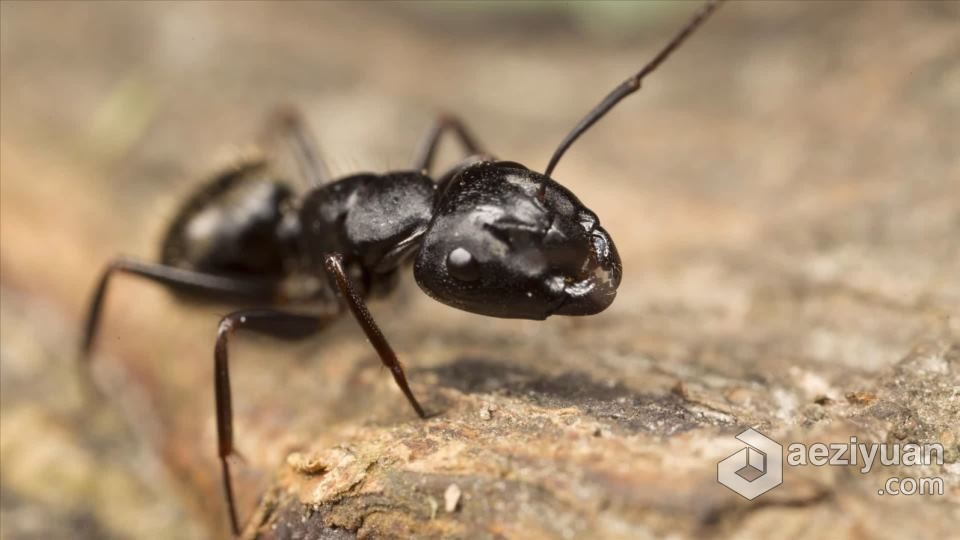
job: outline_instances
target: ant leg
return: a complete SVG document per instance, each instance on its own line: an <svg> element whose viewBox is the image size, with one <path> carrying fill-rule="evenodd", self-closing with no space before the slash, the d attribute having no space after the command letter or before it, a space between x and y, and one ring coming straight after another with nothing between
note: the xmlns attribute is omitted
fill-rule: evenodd
<svg viewBox="0 0 960 540"><path fill-rule="evenodd" d="M325 315L313 315L289 313L270 309L246 309L233 312L223 317L219 324L214 352L215 403L218 440L218 454L221 464L224 493L234 536L238 536L240 531L231 479L228 458L236 453L234 445L231 396L229 375L228 346L229 336L238 329L285 339L302 339L318 332L328 323L338 318L340 311Z"/></svg>
<svg viewBox="0 0 960 540"><path fill-rule="evenodd" d="M443 134L448 131L452 131L456 135L467 155L472 155L484 153L480 146L458 117L442 113L437 119L416 153L414 161L413 169L419 171L429 171L432 167L437 147Z"/></svg>
<svg viewBox="0 0 960 540"><path fill-rule="evenodd" d="M202 294L230 299L257 301L268 301L273 299L275 292L274 282L235 279L152 263L146 263L120 257L110 263L103 272L89 304L81 349L81 362L86 363L97 332L104 301L111 277L118 273L136 275L185 293Z"/></svg>
<svg viewBox="0 0 960 540"><path fill-rule="evenodd" d="M275 131L292 143L293 153L302 177L315 186L319 186L330 180L330 175L326 164L319 156L317 151L318 145L300 110L292 106L284 106L277 109L272 113L268 122L268 131Z"/></svg>
<svg viewBox="0 0 960 540"><path fill-rule="evenodd" d="M377 325L367 308L363 299L356 291L343 266L342 256L338 254L326 254L324 258L325 269L340 292L352 313L378 354L383 364L390 369L394 379L410 404L421 419L426 419L426 414L409 387L402 366L393 350Z"/></svg>

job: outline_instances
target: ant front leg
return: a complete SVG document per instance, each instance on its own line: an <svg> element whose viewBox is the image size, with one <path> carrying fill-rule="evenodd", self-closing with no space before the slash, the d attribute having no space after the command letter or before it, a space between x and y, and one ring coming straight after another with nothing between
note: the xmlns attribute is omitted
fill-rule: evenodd
<svg viewBox="0 0 960 540"><path fill-rule="evenodd" d="M339 311L325 315L311 315L290 313L269 309L248 309L234 312L225 316L219 324L214 352L214 362L215 366L214 381L216 416L218 440L218 455L221 462L222 477L224 492L234 536L238 536L240 532L228 458L236 453L233 434L232 403L230 385L228 350L229 337L238 329L285 339L301 339L313 335L339 316Z"/></svg>
<svg viewBox="0 0 960 540"><path fill-rule="evenodd" d="M409 387L403 368L392 348L375 322L360 294L358 294L343 266L342 256L338 254L329 254L324 256L325 269L346 302L350 310L380 357L381 361L391 372L395 381L418 416L422 419L426 419L426 414Z"/></svg>
<svg viewBox="0 0 960 540"><path fill-rule="evenodd" d="M417 171L428 171L432 168L433 162L439 142L443 134L450 131L455 135L460 142L467 156L475 155L484 153L481 146L467 129L464 124L457 116L442 114L437 119L415 155L413 169Z"/></svg>

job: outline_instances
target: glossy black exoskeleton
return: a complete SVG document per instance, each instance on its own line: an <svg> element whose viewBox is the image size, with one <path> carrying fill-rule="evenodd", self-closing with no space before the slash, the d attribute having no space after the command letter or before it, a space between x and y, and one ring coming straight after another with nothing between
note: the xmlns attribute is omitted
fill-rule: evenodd
<svg viewBox="0 0 960 540"><path fill-rule="evenodd" d="M598 217L583 205L574 194L548 177L511 162L482 161L467 167L454 178L437 202L432 221L424 233L421 246L414 263L414 276L421 288L434 299L459 309L490 316L508 318L545 319L551 315L590 315L602 311L612 303L621 278L621 263L611 237L600 227Z"/></svg>
<svg viewBox="0 0 960 540"><path fill-rule="evenodd" d="M561 142L542 175L514 162L500 161L485 153L457 118L442 116L427 136L409 171L355 174L329 182L310 135L299 116L289 111L277 115L275 124L292 143L302 175L315 184L303 197L277 177L265 159L249 159L211 179L186 202L165 235L158 264L122 258L113 261L104 271L91 301L82 347L82 358L88 359L110 278L117 273L142 276L187 297L206 297L243 305L281 305L297 303L319 306L319 312L307 314L268 308L242 309L222 317L214 346L215 394L219 454L230 521L235 534L239 532L228 461L234 447L227 347L230 334L239 329L293 340L311 335L349 309L419 417L426 415L408 385L401 364L366 308L365 299L391 291L399 270L412 261L415 280L429 296L452 307L483 315L505 318L544 319L552 315L590 315L605 310L613 301L623 272L615 245L594 214L572 193L549 176L570 145L621 100L639 89L642 78L666 59L716 8L720 0L711 0L651 62L612 91ZM458 137L468 157L434 180L430 175L437 144L447 131Z"/></svg>

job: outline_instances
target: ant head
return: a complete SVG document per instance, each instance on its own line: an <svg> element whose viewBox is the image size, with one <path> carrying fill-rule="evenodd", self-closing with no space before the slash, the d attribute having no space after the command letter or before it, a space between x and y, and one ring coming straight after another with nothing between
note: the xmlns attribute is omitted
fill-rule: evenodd
<svg viewBox="0 0 960 540"><path fill-rule="evenodd" d="M424 238L414 269L416 281L428 295L448 305L474 313L509 318L544 319L551 315L588 315L600 312L612 303L621 278L621 263L612 239L599 225L598 218L569 191L548 177L511 162L480 162L468 167L453 178L438 202L433 221Z"/></svg>

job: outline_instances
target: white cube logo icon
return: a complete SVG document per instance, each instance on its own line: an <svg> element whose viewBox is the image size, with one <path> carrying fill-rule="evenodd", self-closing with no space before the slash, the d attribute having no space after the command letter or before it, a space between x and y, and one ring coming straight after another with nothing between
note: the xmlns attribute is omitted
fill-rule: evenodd
<svg viewBox="0 0 960 540"><path fill-rule="evenodd" d="M718 482L744 497L751 500L782 483L783 467L782 446L771 439L750 428L735 437L749 446L724 459L718 465Z"/></svg>

